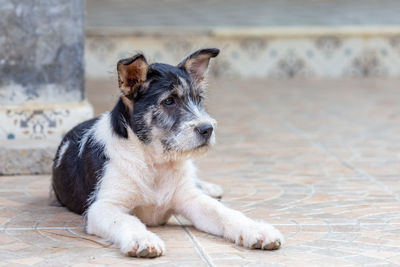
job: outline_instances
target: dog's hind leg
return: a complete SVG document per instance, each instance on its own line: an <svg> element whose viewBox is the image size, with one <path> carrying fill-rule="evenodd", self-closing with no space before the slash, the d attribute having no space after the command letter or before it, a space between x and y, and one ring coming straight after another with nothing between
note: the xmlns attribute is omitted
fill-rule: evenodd
<svg viewBox="0 0 400 267"><path fill-rule="evenodd" d="M221 199L223 194L223 190L221 186L201 180L197 178L196 181L196 185L201 191L210 196L214 198Z"/></svg>

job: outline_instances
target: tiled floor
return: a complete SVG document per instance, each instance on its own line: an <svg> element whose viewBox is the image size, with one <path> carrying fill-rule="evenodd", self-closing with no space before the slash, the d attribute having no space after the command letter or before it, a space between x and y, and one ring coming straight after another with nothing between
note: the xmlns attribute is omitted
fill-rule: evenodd
<svg viewBox="0 0 400 267"><path fill-rule="evenodd" d="M0 177L0 266L19 266L30 264L41 266L123 266L133 265L198 266L363 266L400 266L400 101L399 80L304 81L300 80L280 81L221 80L210 82L209 96L209 111L220 121L217 133L218 145L208 156L198 161L200 176L223 186L225 190L223 201L226 205L242 211L251 217L268 221L280 229L287 238L287 244L279 251L260 251L243 249L221 239L198 231L174 218L167 226L152 228L166 242L167 250L165 257L149 260L124 257L106 241L84 234L82 218L61 208L48 206L49 176L32 176ZM111 105L115 89L114 82L88 82L89 98L96 103L96 113Z"/></svg>

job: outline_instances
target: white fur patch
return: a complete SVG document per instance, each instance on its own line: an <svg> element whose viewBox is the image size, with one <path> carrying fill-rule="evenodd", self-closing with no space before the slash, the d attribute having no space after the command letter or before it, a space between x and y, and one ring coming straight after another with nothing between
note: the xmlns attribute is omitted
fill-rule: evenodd
<svg viewBox="0 0 400 267"><path fill-rule="evenodd" d="M87 218L86 231L90 234L95 234L109 240L119 246L122 252L128 255L139 256L144 255L159 256L165 253L165 246L162 240L153 233L147 230L146 225L156 225L166 223L172 214L181 214L192 221L196 228L206 232L221 236L245 246L266 249L277 249L283 242L283 238L279 231L270 225L254 221L237 211L232 210L201 192L196 186L196 170L192 160L177 154L175 158L165 157L159 143L153 142L147 145L141 142L129 127L128 138L121 138L113 134L109 113L105 113L91 129L95 142L104 146L104 152L110 160L104 165L103 175L99 180L94 193L91 197L92 202L87 212ZM214 123L208 118L209 123Z"/></svg>
<svg viewBox="0 0 400 267"><path fill-rule="evenodd" d="M56 163L56 168L60 166L62 159L64 155L64 154L68 148L70 143L68 140L66 141L61 145L58 155Z"/></svg>
<svg viewBox="0 0 400 267"><path fill-rule="evenodd" d="M86 130L84 134L79 143L79 151L78 156L81 157L85 146L89 138L94 132L94 130L98 121L92 126L92 127Z"/></svg>
<svg viewBox="0 0 400 267"><path fill-rule="evenodd" d="M102 115L96 123L87 133L88 134L93 134L94 141L97 146L101 146L105 148L107 141L107 139L111 139L112 135L110 127L111 123L110 118L110 113L108 112ZM97 177L97 182L94 190L90 195L87 201L88 206L89 205L95 201L97 196L98 191L101 184L102 178L103 180L104 175L101 177ZM106 163L103 167L102 173L104 174L108 164ZM87 142L89 135L88 135L85 142ZM106 151L103 152L107 155Z"/></svg>

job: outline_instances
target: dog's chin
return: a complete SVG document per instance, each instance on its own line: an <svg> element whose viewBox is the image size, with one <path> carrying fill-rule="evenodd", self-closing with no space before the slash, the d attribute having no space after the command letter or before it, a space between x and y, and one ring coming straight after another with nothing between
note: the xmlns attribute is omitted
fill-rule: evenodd
<svg viewBox="0 0 400 267"><path fill-rule="evenodd" d="M199 145L191 149L186 150L182 152L187 158L197 158L202 156L208 152L212 146L210 143L205 143L200 145Z"/></svg>
<svg viewBox="0 0 400 267"><path fill-rule="evenodd" d="M198 146L193 149L192 148L192 152L194 155L201 156L208 152L212 146L210 143L205 143L203 144L202 144Z"/></svg>
<svg viewBox="0 0 400 267"><path fill-rule="evenodd" d="M168 157L172 157L176 159L193 159L198 158L206 154L208 150L210 150L212 146L212 144L208 143L201 144L195 147L189 149L181 150L175 150L173 151L169 150L167 154Z"/></svg>

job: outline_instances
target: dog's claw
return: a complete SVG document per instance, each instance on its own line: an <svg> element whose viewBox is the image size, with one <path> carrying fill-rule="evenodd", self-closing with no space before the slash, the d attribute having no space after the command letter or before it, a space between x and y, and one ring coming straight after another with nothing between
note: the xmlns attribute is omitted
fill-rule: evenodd
<svg viewBox="0 0 400 267"><path fill-rule="evenodd" d="M275 228L272 225L261 222L255 222L253 221L238 234L235 238L235 244L242 245L247 248L251 249L274 250L279 249L284 243L284 238L280 232Z"/></svg>
<svg viewBox="0 0 400 267"><path fill-rule="evenodd" d="M281 241L279 240L274 240L276 241L267 244L261 249L266 250L274 250L279 249L281 245Z"/></svg>
<svg viewBox="0 0 400 267"><path fill-rule="evenodd" d="M148 246L147 248L145 248L137 253L136 252L136 257L147 258L153 258L158 256L157 250L153 247L149 248Z"/></svg>
<svg viewBox="0 0 400 267"><path fill-rule="evenodd" d="M132 257L145 258L152 258L160 256L163 254L163 250L165 250L161 244L161 246L156 244L148 244L145 246L144 247L139 245L140 244L137 244L133 246L132 249L127 252L127 256L128 255Z"/></svg>
<svg viewBox="0 0 400 267"><path fill-rule="evenodd" d="M148 250L147 248L146 248L142 250L137 253L137 256L140 257L146 257L147 256L149 251Z"/></svg>
<svg viewBox="0 0 400 267"><path fill-rule="evenodd" d="M132 257L136 257L137 254L135 253L137 253L138 245L137 243L132 249L133 250L128 251L128 255Z"/></svg>
<svg viewBox="0 0 400 267"><path fill-rule="evenodd" d="M148 257L153 258L158 256L157 250L154 248L153 247Z"/></svg>
<svg viewBox="0 0 400 267"><path fill-rule="evenodd" d="M262 246L262 240L257 240L257 242L252 245L251 244L251 249L260 249Z"/></svg>

